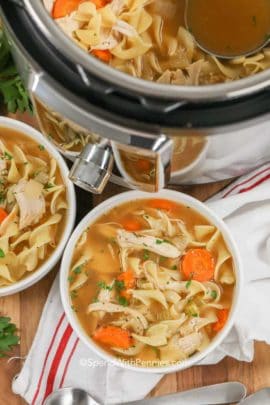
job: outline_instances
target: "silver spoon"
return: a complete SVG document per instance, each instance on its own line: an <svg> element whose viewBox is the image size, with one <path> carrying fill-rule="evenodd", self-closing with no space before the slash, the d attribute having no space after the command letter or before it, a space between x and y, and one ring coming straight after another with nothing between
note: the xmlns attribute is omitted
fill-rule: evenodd
<svg viewBox="0 0 270 405"><path fill-rule="evenodd" d="M214 405L240 402L246 395L246 388L242 383L236 382L228 382L194 389L192 390L186 391L160 397L125 403L124 405L176 405ZM100 403L95 400L84 390L77 388L64 388L54 392L49 396L48 396L43 405L100 405Z"/></svg>
<svg viewBox="0 0 270 405"><path fill-rule="evenodd" d="M208 54L212 56L214 56L220 59L230 60L235 59L242 57L246 57L251 56L257 53L258 53L270 43L270 36L266 36L264 40L261 45L247 52L237 55L223 55L215 52L207 48L202 44L200 42L198 38L197 38L193 35L197 46L203 51ZM185 0L185 12L184 16L185 26L188 31L192 32L192 30L189 23L188 15L189 0Z"/></svg>
<svg viewBox="0 0 270 405"><path fill-rule="evenodd" d="M269 405L270 403L270 388L264 388L249 396L245 399L241 401L239 405Z"/></svg>

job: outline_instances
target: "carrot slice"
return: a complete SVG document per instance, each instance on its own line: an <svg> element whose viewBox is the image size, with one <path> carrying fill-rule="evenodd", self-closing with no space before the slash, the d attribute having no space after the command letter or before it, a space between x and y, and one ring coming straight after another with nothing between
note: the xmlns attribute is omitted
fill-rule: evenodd
<svg viewBox="0 0 270 405"><path fill-rule="evenodd" d="M93 50L91 53L95 56L101 60L106 63L109 63L112 57L112 55L110 51L108 50Z"/></svg>
<svg viewBox="0 0 270 405"><path fill-rule="evenodd" d="M128 231L136 231L141 230L142 227L140 222L137 220L132 218L128 218L124 220L123 219L122 224L123 228Z"/></svg>
<svg viewBox="0 0 270 405"><path fill-rule="evenodd" d="M2 208L0 208L0 222L1 224L8 215L8 213Z"/></svg>
<svg viewBox="0 0 270 405"><path fill-rule="evenodd" d="M125 288L128 289L134 288L135 284L135 278L132 270L128 270L126 271L121 273L117 278L118 281L123 281L124 283Z"/></svg>
<svg viewBox="0 0 270 405"><path fill-rule="evenodd" d="M181 264L181 270L187 280L193 279L201 282L208 281L213 279L215 267L215 261L213 256L208 250L204 249L190 249L184 257Z"/></svg>
<svg viewBox="0 0 270 405"><path fill-rule="evenodd" d="M130 299L130 293L129 293L125 290L131 289L135 287L135 282L136 282L133 271L132 270L128 270L126 271L121 273L117 278L118 281L122 281L124 284L124 290L123 288L120 292L120 296L121 296L127 299Z"/></svg>
<svg viewBox="0 0 270 405"><path fill-rule="evenodd" d="M77 9L79 5L83 0L56 0L52 11L52 15L54 19L56 19L64 17L70 14Z"/></svg>
<svg viewBox="0 0 270 405"><path fill-rule="evenodd" d="M98 342L112 347L116 347L124 349L126 349L130 348L133 344L133 340L129 331L115 326L103 326L99 328L98 328L93 335L93 338Z"/></svg>
<svg viewBox="0 0 270 405"><path fill-rule="evenodd" d="M152 208L165 210L168 211L172 211L176 206L177 205L173 202L165 199L153 199L151 200L150 200L148 205Z"/></svg>
<svg viewBox="0 0 270 405"><path fill-rule="evenodd" d="M136 163L136 167L141 171L149 171L151 168L151 162L149 160L145 159L139 159Z"/></svg>
<svg viewBox="0 0 270 405"><path fill-rule="evenodd" d="M229 314L229 310L227 309L223 309L219 310L217 315L218 317L218 321L215 323L214 323L212 327L215 332L218 332L223 329L223 328L227 321Z"/></svg>
<svg viewBox="0 0 270 405"><path fill-rule="evenodd" d="M106 4L110 3L110 0L109 1L107 0L90 0L91 2L95 4L97 9L102 8L106 6Z"/></svg>

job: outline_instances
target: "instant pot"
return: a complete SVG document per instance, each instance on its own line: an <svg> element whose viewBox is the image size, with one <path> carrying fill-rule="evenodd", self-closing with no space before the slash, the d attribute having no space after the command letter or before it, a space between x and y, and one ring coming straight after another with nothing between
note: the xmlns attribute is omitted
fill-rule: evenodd
<svg viewBox="0 0 270 405"><path fill-rule="evenodd" d="M270 70L238 81L208 86L185 86L160 84L135 78L110 67L85 52L66 36L55 23L45 9L41 0L0 0L1 15L17 66L31 95L42 131L66 157L74 161L70 176L74 183L89 191L101 193L108 180L133 188L155 191L165 186L171 185L212 182L240 175L270 160Z"/></svg>

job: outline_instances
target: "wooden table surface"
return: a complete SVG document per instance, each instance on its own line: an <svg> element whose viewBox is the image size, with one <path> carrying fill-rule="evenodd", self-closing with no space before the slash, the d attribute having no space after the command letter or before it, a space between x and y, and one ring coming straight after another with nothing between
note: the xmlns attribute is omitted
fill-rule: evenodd
<svg viewBox="0 0 270 405"><path fill-rule="evenodd" d="M21 368L23 363L23 359L27 354L31 346L48 293L57 272L57 268L46 277L38 283L30 288L18 294L0 299L0 311L1 315L7 315L11 317L13 322L18 326L21 340L20 345L14 349L12 355L20 357L9 362L5 359L0 359L0 405L21 405L26 403L21 398L13 394L11 390L11 386L12 378L18 373ZM217 365L213 366L194 367L184 371L166 376L162 380L152 392L151 396L157 396L168 393L190 389L195 387L228 381L236 380L245 383L249 392L253 392L265 386L270 386L270 347L263 343L256 343L255 357L252 363L239 362L229 358L225 359ZM93 196L85 192L84 200L84 206L80 207L78 219L84 215L90 208L91 206L99 203L110 196L125 190L121 187L109 184L102 196ZM179 187L179 190L187 193L203 201L225 186L228 182L219 183L201 186L183 187ZM26 117L21 117L24 121Z"/></svg>

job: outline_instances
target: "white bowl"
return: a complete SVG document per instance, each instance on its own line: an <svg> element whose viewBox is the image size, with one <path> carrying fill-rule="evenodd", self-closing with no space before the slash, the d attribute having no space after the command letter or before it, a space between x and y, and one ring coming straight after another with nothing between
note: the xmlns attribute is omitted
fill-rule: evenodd
<svg viewBox="0 0 270 405"><path fill-rule="evenodd" d="M105 201L96 207L87 215L83 219L75 229L66 247L61 264L60 277L60 287L61 297L65 312L71 325L81 340L86 346L107 361L130 370L149 373L169 373L182 370L192 366L198 363L215 349L224 339L233 325L234 320L240 296L240 288L242 284L242 275L241 264L238 249L225 223L211 210L205 205L192 197L176 191L166 189L156 193L149 193L138 191L129 191L115 196ZM100 348L86 333L80 324L76 315L71 308L71 302L69 294L68 281L68 275L75 245L80 236L85 229L99 218L105 212L120 204L138 199L148 199L151 198L164 198L178 202L189 206L200 213L220 230L229 249L232 255L235 267L236 282L233 301L228 321L220 333L215 337L207 348L201 353L196 354L181 363L171 365L164 367L141 367L122 362Z"/></svg>
<svg viewBox="0 0 270 405"><path fill-rule="evenodd" d="M25 278L9 286L4 287L0 287L0 296L5 296L13 294L23 290L29 287L37 282L47 274L58 262L64 250L65 246L74 227L76 211L76 200L74 187L72 182L68 178L69 170L63 158L52 144L39 132L30 126L16 120L4 117L0 117L0 131L4 128L15 130L32 139L38 143L44 145L49 154L56 160L66 187L68 204L68 208L64 230L63 230L61 239L55 249L47 260L36 270L31 273Z"/></svg>

